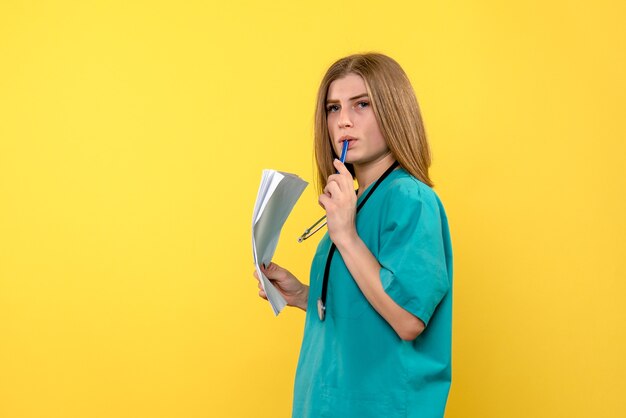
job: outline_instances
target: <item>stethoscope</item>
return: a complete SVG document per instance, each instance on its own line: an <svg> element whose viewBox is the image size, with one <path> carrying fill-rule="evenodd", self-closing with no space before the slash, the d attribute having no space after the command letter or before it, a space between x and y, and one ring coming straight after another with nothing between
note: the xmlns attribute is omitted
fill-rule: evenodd
<svg viewBox="0 0 626 418"><path fill-rule="evenodd" d="M324 272L321 295L317 302L318 314L320 321L324 321L325 317L327 294L330 267L333 255L336 251L336 247L334 243L332 243L330 248L325 267ZM357 207L356 212L357 214L359 212L378 187L391 172L399 165L397 161L396 160L381 176L374 184L369 192ZM300 238L306 239L321 228L316 229L313 233L308 234L308 231L314 227L312 227ZM321 220L316 223L317 225Z"/></svg>

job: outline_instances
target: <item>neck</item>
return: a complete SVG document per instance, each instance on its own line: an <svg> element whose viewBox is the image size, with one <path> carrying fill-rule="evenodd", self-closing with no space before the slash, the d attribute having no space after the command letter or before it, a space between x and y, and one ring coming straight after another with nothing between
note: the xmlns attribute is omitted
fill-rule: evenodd
<svg viewBox="0 0 626 418"><path fill-rule="evenodd" d="M364 191L373 183L392 165L395 160L392 155L389 153L376 160L363 164L354 164L353 166L356 178L359 186L358 189L358 196L361 196Z"/></svg>

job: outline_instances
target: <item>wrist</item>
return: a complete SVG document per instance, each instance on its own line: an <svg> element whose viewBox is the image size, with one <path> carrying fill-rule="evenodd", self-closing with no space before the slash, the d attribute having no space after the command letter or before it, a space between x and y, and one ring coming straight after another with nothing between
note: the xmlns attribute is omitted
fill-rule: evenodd
<svg viewBox="0 0 626 418"><path fill-rule="evenodd" d="M303 287L299 293L298 302L296 305L299 308L305 311L307 310L308 299L309 291L309 286L305 285L303 285Z"/></svg>
<svg viewBox="0 0 626 418"><path fill-rule="evenodd" d="M346 248L350 248L357 244L360 239L355 229L347 232L343 234L336 236L333 242L337 248L340 252Z"/></svg>

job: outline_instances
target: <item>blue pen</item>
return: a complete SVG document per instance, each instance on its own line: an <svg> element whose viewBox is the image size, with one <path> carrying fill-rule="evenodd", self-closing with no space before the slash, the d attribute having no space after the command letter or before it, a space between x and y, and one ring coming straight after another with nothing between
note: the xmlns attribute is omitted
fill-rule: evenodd
<svg viewBox="0 0 626 418"><path fill-rule="evenodd" d="M298 239L298 242L302 242L308 238L313 234L323 227L327 223L325 222L312 232L310 231L326 219L326 215L321 218L314 224L306 230L304 232ZM341 155L340 160L343 164L345 161L349 144L349 140L345 140L343 143ZM337 170L337 174L339 173Z"/></svg>
<svg viewBox="0 0 626 418"><path fill-rule="evenodd" d="M345 163L345 159L346 159L349 142L348 140L344 140L340 160L343 163ZM337 173L339 173L338 170Z"/></svg>

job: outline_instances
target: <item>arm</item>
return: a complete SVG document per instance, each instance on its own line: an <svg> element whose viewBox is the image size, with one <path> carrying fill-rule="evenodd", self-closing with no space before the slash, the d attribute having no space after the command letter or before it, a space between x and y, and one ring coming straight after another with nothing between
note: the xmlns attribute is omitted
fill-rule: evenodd
<svg viewBox="0 0 626 418"><path fill-rule="evenodd" d="M363 294L376 311L388 322L402 340L414 340L425 328L424 323L418 318L398 305L383 289L379 274L381 267L376 259L354 230L354 235L343 238L335 243L346 265Z"/></svg>
<svg viewBox="0 0 626 418"><path fill-rule="evenodd" d="M328 228L331 240L335 243L346 265L363 294L372 306L389 324L403 340L414 340L426 327L420 319L397 304L384 290L380 277L381 266L371 252L365 245L358 235L355 227L356 197L352 189L353 180L351 175L342 163L336 160L334 165L340 173L329 176L328 182L323 194L319 198L320 203L327 211Z"/></svg>

